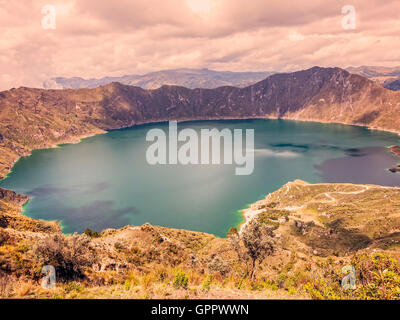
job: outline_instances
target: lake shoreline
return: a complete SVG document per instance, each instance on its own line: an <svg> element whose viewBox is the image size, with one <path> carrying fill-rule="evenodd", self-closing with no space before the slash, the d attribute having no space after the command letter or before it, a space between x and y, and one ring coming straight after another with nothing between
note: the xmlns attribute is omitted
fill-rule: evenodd
<svg viewBox="0 0 400 320"><path fill-rule="evenodd" d="M29 150L29 154L20 156L11 163L5 164L10 168L5 171L4 177L0 176L0 181L1 181L7 178L8 174L12 172L12 168L21 157L26 157L31 155L32 151L55 148L64 144L75 144L79 143L84 139L103 134L107 134L107 132L130 129L136 127L136 126L168 123L172 119L159 119L161 120L147 121L141 121L134 124L117 128L103 129L94 130L93 132L88 132L82 135L69 137L56 143L46 144L42 147L34 148ZM191 118L183 118L175 121L179 123L193 122L210 121L249 120L282 120L298 122L306 122L326 124L338 124L351 126L362 127L371 130L393 133L400 136L400 130L395 130L387 129L380 127L375 127L359 124L340 122L333 122L311 119L300 119L288 117L280 117L264 116L256 117L219 117ZM399 147L399 152L391 150L396 147L396 144L388 147L395 155L400 157L400 144Z"/></svg>
<svg viewBox="0 0 400 320"><path fill-rule="evenodd" d="M350 124L338 122L332 122L311 120L295 119L284 117L285 118L267 117L231 117L227 118L213 117L209 117L206 119L194 119L190 118L177 120L179 123L194 122L209 121L250 120L281 120L297 122L297 121L304 122L335 124L347 125L367 128L367 129L393 133L399 135L400 133L396 131L381 129L383 128L376 128L355 124ZM35 150L49 149L56 148L62 145L69 144L76 144L82 142L84 139L98 135L105 134L112 131L123 130L132 128L143 125L153 125L158 123L163 124L168 122L168 119L164 119L159 121L151 121L139 122L133 125L107 130L96 130L91 133L85 133L84 135L71 137L43 148L32 149L31 152ZM243 221L238 225L239 232L255 217L261 212L255 208L253 203L249 208L241 209ZM17 161L21 159L22 155L14 162L12 167L5 177L1 180L7 179ZM400 156L400 152L393 151L391 145L390 149L396 156ZM56 223L61 227L60 222ZM30 155L24 155L23 158ZM55 220L47 220L51 222Z"/></svg>

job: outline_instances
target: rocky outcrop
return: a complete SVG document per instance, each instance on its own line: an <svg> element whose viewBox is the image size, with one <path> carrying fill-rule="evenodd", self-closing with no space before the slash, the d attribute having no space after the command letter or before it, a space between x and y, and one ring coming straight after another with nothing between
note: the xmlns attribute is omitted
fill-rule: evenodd
<svg viewBox="0 0 400 320"><path fill-rule="evenodd" d="M19 206L23 204L30 199L29 198L27 195L18 194L15 192L7 189L1 188L0 189L0 200L3 200L16 205Z"/></svg>
<svg viewBox="0 0 400 320"><path fill-rule="evenodd" d="M21 214L23 205L29 200L28 196L20 194L10 190L0 188L0 228L8 228L12 232L20 234L20 236L24 238L27 236L26 232L51 233L61 233L61 229L57 223L58 222L52 222L33 219L25 216Z"/></svg>
<svg viewBox="0 0 400 320"><path fill-rule="evenodd" d="M389 81L384 83L383 86L388 89L394 91L400 91L400 78L392 81Z"/></svg>

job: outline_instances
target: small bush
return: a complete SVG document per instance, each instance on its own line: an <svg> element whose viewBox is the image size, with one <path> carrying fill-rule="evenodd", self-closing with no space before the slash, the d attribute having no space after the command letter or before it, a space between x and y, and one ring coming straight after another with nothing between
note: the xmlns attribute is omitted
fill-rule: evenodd
<svg viewBox="0 0 400 320"><path fill-rule="evenodd" d="M130 290L131 286L131 282L129 280L125 280L124 285L125 290L128 291Z"/></svg>
<svg viewBox="0 0 400 320"><path fill-rule="evenodd" d="M83 288L81 284L78 282L70 282L66 284L64 288L65 293L69 293L74 292L79 293L83 292Z"/></svg>
<svg viewBox="0 0 400 320"><path fill-rule="evenodd" d="M287 280L288 282L289 276L285 273L280 273L277 277L276 282L279 288L285 288L286 286Z"/></svg>
<svg viewBox="0 0 400 320"><path fill-rule="evenodd" d="M223 277L227 275L230 271L231 268L230 267L226 260L223 259L219 256L217 255L212 258L212 259L207 265L208 269L213 273L219 272Z"/></svg>
<svg viewBox="0 0 400 320"><path fill-rule="evenodd" d="M75 234L71 236L68 236L58 235L52 235L43 240L39 241L33 249L33 253L35 257L37 265L37 269L40 272L42 266L47 265L52 265L56 270L56 276L65 280L83 278L85 268L93 265L95 261L95 256L90 249L90 239L88 236Z"/></svg>
<svg viewBox="0 0 400 320"><path fill-rule="evenodd" d="M210 276L208 277L203 281L202 286L202 291L204 291L208 292L210 290L211 286L211 284L212 280Z"/></svg>
<svg viewBox="0 0 400 320"><path fill-rule="evenodd" d="M98 238L102 235L99 232L91 230L90 228L86 228L84 232L84 234L85 234L91 238Z"/></svg>
<svg viewBox="0 0 400 320"><path fill-rule="evenodd" d="M163 282L168 278L168 275L166 271L162 269L160 269L156 271L157 279L158 281Z"/></svg>
<svg viewBox="0 0 400 320"><path fill-rule="evenodd" d="M297 292L296 288L295 288L291 286L291 287L288 288L288 293L291 295L296 295L297 293Z"/></svg>
<svg viewBox="0 0 400 320"><path fill-rule="evenodd" d="M265 284L264 282L265 289L266 288L270 290L275 291L279 289L278 285L273 281L271 280L265 280Z"/></svg>
<svg viewBox="0 0 400 320"><path fill-rule="evenodd" d="M238 290L241 290L243 287L245 283L245 279L244 278L240 278L237 282L236 287Z"/></svg>
<svg viewBox="0 0 400 320"><path fill-rule="evenodd" d="M118 241L114 243L114 248L119 251L121 251L125 249L124 244Z"/></svg>
<svg viewBox="0 0 400 320"><path fill-rule="evenodd" d="M182 288L186 289L188 285L188 278L184 272L182 271L178 271L175 275L175 277L173 283L174 287L177 288Z"/></svg>

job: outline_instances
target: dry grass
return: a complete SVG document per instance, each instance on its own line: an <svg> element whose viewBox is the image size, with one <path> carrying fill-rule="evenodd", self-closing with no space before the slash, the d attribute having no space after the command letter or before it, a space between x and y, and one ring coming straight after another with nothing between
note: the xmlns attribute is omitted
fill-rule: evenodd
<svg viewBox="0 0 400 320"><path fill-rule="evenodd" d="M313 280L316 274L328 276L330 267L347 263L353 253L383 250L393 255L396 259L400 259L400 233L397 226L400 218L400 192L398 188L387 188L372 186L358 186L347 184L324 184L310 185L297 180L284 186L255 205L262 208L264 213L257 218L260 222L275 228L276 252L257 266L255 280L249 280L249 261L239 259L229 240L202 233L147 225L104 231L98 236L91 238L87 236L66 236L54 231L48 232L40 229L24 230L0 227L0 297L7 298L158 298L164 299L183 298L289 298L294 299L307 297L304 286ZM40 282L42 277L41 268L45 263L67 264L70 271L79 270L81 277L67 277L62 273L57 274L57 288L53 290L41 289Z"/></svg>

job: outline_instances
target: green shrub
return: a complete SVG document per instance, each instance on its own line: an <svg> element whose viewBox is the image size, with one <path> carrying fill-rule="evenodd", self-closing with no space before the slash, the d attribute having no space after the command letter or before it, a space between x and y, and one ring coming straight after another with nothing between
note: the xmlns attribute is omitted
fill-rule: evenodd
<svg viewBox="0 0 400 320"><path fill-rule="evenodd" d="M270 290L275 291L279 289L278 285L272 280L265 280L264 284L265 288L269 289Z"/></svg>
<svg viewBox="0 0 400 320"><path fill-rule="evenodd" d="M215 255L207 264L207 266L210 271L210 272L215 273L219 272L223 277L227 275L230 271L231 268L230 267L227 261L219 256L220 255Z"/></svg>
<svg viewBox="0 0 400 320"><path fill-rule="evenodd" d="M173 283L174 287L177 288L182 288L186 289L188 285L188 278L184 272L182 271L178 271L175 275L175 277Z"/></svg>
<svg viewBox="0 0 400 320"><path fill-rule="evenodd" d="M296 295L297 293L297 291L295 287L291 286L288 288L288 293L291 295Z"/></svg>
<svg viewBox="0 0 400 320"><path fill-rule="evenodd" d="M212 280L210 276L208 277L203 281L202 286L202 291L209 291L211 287L211 284Z"/></svg>
<svg viewBox="0 0 400 320"><path fill-rule="evenodd" d="M157 273L157 280L163 282L168 278L168 275L166 271L164 270L158 270Z"/></svg>
<svg viewBox="0 0 400 320"><path fill-rule="evenodd" d="M99 232L91 230L90 228L86 228L84 232L84 234L85 234L90 237L93 238L98 238L102 235Z"/></svg>
<svg viewBox="0 0 400 320"><path fill-rule="evenodd" d="M130 290L131 286L131 282L129 280L125 280L124 285L125 290L128 291Z"/></svg>
<svg viewBox="0 0 400 320"><path fill-rule="evenodd" d="M263 289L264 288L263 283L262 283L255 281L251 281L250 284L250 289L253 291L258 291Z"/></svg>
<svg viewBox="0 0 400 320"><path fill-rule="evenodd" d="M83 292L83 288L81 284L79 282L73 281L74 282L69 282L65 285L64 290L66 293L75 292L79 293Z"/></svg>
<svg viewBox="0 0 400 320"><path fill-rule="evenodd" d="M236 287L238 288L236 289L240 289L238 290L242 289L245 279L242 278L241 277L237 283Z"/></svg>
<svg viewBox="0 0 400 320"><path fill-rule="evenodd" d="M278 286L278 287L283 288L285 288L286 281L290 278L289 277L286 273L280 273L277 277L276 282Z"/></svg>

